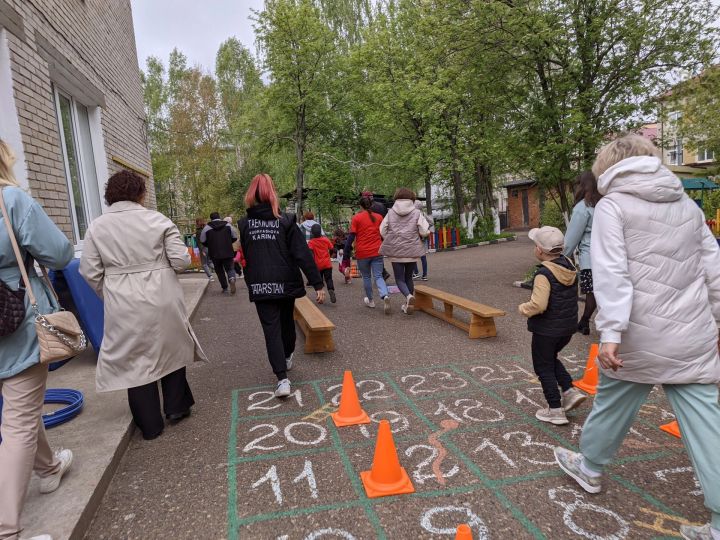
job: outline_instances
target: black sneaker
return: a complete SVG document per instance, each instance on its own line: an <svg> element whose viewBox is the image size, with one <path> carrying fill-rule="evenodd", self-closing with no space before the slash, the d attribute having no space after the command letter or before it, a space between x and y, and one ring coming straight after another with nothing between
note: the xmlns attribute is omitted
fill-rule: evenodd
<svg viewBox="0 0 720 540"><path fill-rule="evenodd" d="M328 290L331 302L332 303L336 303L336 298L335 291L331 289L332 290Z"/></svg>
<svg viewBox="0 0 720 540"><path fill-rule="evenodd" d="M428 281L428 276L424 275L426 276L422 276L421 279L423 281Z"/></svg>

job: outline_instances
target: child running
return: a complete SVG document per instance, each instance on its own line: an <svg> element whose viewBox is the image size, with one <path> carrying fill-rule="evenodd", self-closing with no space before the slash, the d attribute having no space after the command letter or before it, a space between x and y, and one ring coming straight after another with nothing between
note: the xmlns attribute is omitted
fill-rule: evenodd
<svg viewBox="0 0 720 540"><path fill-rule="evenodd" d="M554 227L533 228L529 233L529 237L535 244L535 255L541 262L533 282L532 295L530 301L519 306L519 312L528 318L528 329L532 334L532 357L534 370L542 386L544 395L549 407L537 411L536 419L557 425L569 424L565 412L579 406L587 397L573 387L571 377L558 357L559 352L569 343L573 335L577 330L578 299L577 286L577 271L568 258L563 255L564 245L564 237L562 232ZM559 385L562 389L562 396L558 390Z"/></svg>
<svg viewBox="0 0 720 540"><path fill-rule="evenodd" d="M332 272L332 266L330 254L334 249L333 243L326 237L322 233L322 227L318 224L314 224L311 228L311 233L312 237L308 242L308 246L313 253L314 259L318 269L324 280L327 287L331 302L336 304L336 298L333 281Z"/></svg>

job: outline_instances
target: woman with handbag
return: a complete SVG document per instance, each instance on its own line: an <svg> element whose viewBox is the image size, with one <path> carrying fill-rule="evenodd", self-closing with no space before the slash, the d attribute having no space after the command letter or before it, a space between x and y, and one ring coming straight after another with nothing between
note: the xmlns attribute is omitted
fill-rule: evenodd
<svg viewBox="0 0 720 540"><path fill-rule="evenodd" d="M0 540L17 539L21 531L20 517L32 471L41 477L40 489L41 493L50 493L58 488L62 477L71 465L73 456L69 449L53 454L48 442L42 420L42 412L48 370L46 363L41 362L41 351L36 328L36 314L32 305L44 316L57 311L59 306L48 285L32 271L33 260L57 270L65 267L73 257L73 246L36 202L20 188L12 172L15 157L9 146L0 139L0 200L2 204L4 225L0 226L0 382L3 400L0 453ZM27 270L29 287L25 286L14 243Z"/></svg>
<svg viewBox="0 0 720 540"><path fill-rule="evenodd" d="M105 198L109 207L105 213L92 222L85 236L79 272L104 301L105 322L103 339L96 370L96 386L99 393L126 389L134 421L148 440L158 437L164 428L158 383L162 386L164 415L168 421L177 422L188 416L194 401L186 376L186 367L194 362L207 360L192 330L186 310L182 288L176 274L190 266L190 256L177 228L166 216L142 206L146 193L145 179L132 172L122 171L112 176L106 185Z"/></svg>

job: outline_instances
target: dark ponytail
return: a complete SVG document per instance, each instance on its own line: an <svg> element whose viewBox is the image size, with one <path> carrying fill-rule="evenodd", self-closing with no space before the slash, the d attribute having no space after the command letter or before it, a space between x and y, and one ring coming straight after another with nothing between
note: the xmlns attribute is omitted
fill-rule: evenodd
<svg viewBox="0 0 720 540"><path fill-rule="evenodd" d="M360 207L367 211L372 222L375 223L376 221L374 214L371 209L372 208L372 204L373 200L368 197L362 197L360 200Z"/></svg>

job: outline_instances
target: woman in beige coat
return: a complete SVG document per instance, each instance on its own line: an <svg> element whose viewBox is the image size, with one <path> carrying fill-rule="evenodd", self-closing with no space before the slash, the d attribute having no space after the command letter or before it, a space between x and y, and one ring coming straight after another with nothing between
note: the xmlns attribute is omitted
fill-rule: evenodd
<svg viewBox="0 0 720 540"><path fill-rule="evenodd" d="M99 392L127 389L130 408L135 422L147 440L160 435L164 427L157 381L162 384L164 416L171 421L178 421L188 416L194 400L186 378L186 366L197 360L206 360L189 323L181 286L176 275L190 264L190 257L176 226L165 216L142 206L146 191L144 179L132 172L124 171L112 176L107 184L105 198L109 206L107 213L93 221L85 236L79 272L104 300L105 323L103 340L97 364L96 383Z"/></svg>

